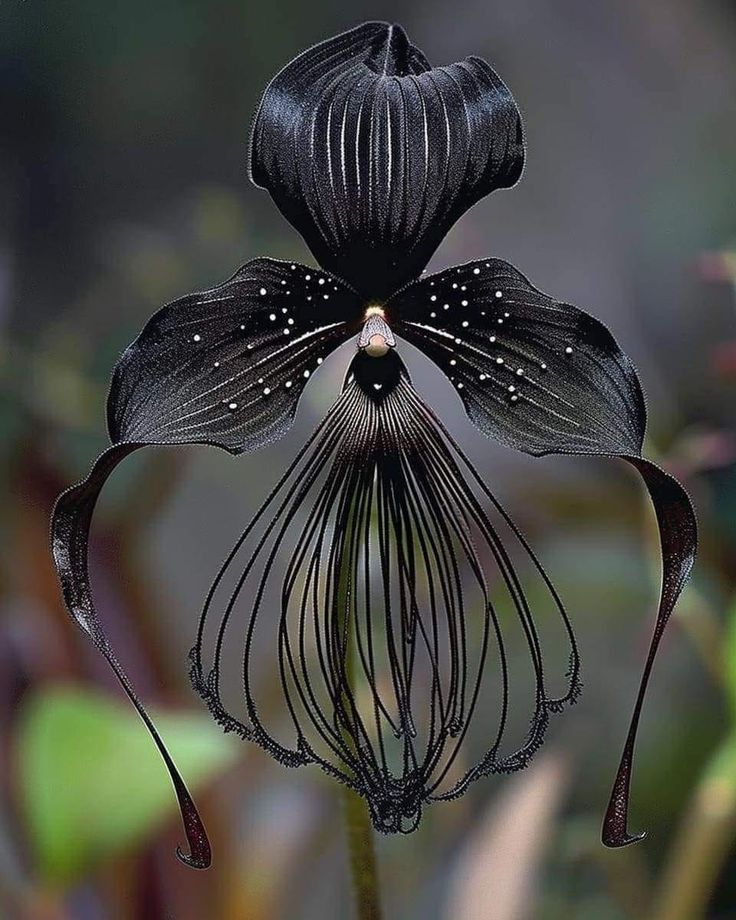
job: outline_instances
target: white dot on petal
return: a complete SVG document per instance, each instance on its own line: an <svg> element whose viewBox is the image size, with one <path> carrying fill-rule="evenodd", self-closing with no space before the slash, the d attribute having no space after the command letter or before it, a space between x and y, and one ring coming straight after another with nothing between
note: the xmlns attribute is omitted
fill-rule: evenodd
<svg viewBox="0 0 736 920"><path fill-rule="evenodd" d="M504 359L499 357L497 359L496 357L496 362L498 365L502 365L504 363Z"/></svg>
<svg viewBox="0 0 736 920"><path fill-rule="evenodd" d="M518 368L516 371L516 373L518 376L522 376L524 374L524 370L522 368Z"/></svg>
<svg viewBox="0 0 736 920"><path fill-rule="evenodd" d="M459 338L455 338L455 343L457 344L461 344L461 339Z"/></svg>
<svg viewBox="0 0 736 920"><path fill-rule="evenodd" d="M214 363L214 367L217 368L221 367L220 366L220 362L219 361L215 361Z"/></svg>
<svg viewBox="0 0 736 920"><path fill-rule="evenodd" d="M518 401L518 395L515 394L511 396L511 401L515 402Z"/></svg>
<svg viewBox="0 0 736 920"><path fill-rule="evenodd" d="M271 321L275 321L276 319L276 314L272 313L268 316Z"/></svg>
<svg viewBox="0 0 736 920"><path fill-rule="evenodd" d="M565 353L569 355L570 353L571 355L573 351L572 347L569 346L565 348Z"/></svg>
<svg viewBox="0 0 736 920"><path fill-rule="evenodd" d="M237 403L235 402L230 402L228 405L228 409L233 410L237 409Z"/></svg>
<svg viewBox="0 0 736 920"><path fill-rule="evenodd" d="M431 318L436 318L437 315L436 312L431 312L430 315Z"/></svg>
<svg viewBox="0 0 736 920"><path fill-rule="evenodd" d="M501 298L502 296L502 291L498 290L496 290L495 293L495 297L497 298Z"/></svg>
<svg viewBox="0 0 736 920"><path fill-rule="evenodd" d="M449 310L449 304L444 304L442 309Z"/></svg>
<svg viewBox="0 0 736 920"><path fill-rule="evenodd" d="M482 381L486 379L487 375L481 373L478 378Z"/></svg>
<svg viewBox="0 0 736 920"><path fill-rule="evenodd" d="M467 300L463 300L462 299L461 304L463 307L467 307L468 306L468 302Z"/></svg>
<svg viewBox="0 0 736 920"><path fill-rule="evenodd" d="M307 378L311 375L310 374L309 370L305 370L303 374L304 377Z"/></svg>
<svg viewBox="0 0 736 920"><path fill-rule="evenodd" d="M457 362L456 361L455 359L451 359L449 363L450 363L451 366L455 366Z"/></svg>
<svg viewBox="0 0 736 920"><path fill-rule="evenodd" d="M547 367L546 363L542 363L540 366L542 370L546 370L547 368Z"/></svg>
<svg viewBox="0 0 736 920"><path fill-rule="evenodd" d="M261 376L259 379L258 377L258 384L263 384L264 380Z"/></svg>
<svg viewBox="0 0 736 920"><path fill-rule="evenodd" d="M452 288L455 289L459 288L458 287L458 285L456 282L452 284Z"/></svg>
<svg viewBox="0 0 736 920"><path fill-rule="evenodd" d="M193 337L193 341L195 342L199 342L201 341L201 337L199 334L195 334Z"/></svg>
<svg viewBox="0 0 736 920"><path fill-rule="evenodd" d="M325 281L325 279L324 278L320 278L319 280L318 278L318 284L323 285L324 285Z"/></svg>
<svg viewBox="0 0 736 920"><path fill-rule="evenodd" d="M432 294L430 298L431 301L434 302L437 300L437 295Z"/></svg>
<svg viewBox="0 0 736 920"><path fill-rule="evenodd" d="M462 326L466 328L469 326L469 322L466 320L462 322Z"/></svg>
<svg viewBox="0 0 736 920"><path fill-rule="evenodd" d="M261 287L259 292L261 296L265 296L267 294L267 290L265 288Z"/></svg>
<svg viewBox="0 0 736 920"><path fill-rule="evenodd" d="M510 317L510 313L508 312L504 312L504 316L505 318L509 318Z"/></svg>
<svg viewBox="0 0 736 920"><path fill-rule="evenodd" d="M269 395L271 391L269 387L265 387L263 390L263 394L265 395Z"/></svg>
<svg viewBox="0 0 736 920"><path fill-rule="evenodd" d="M305 277L306 282L311 280L311 276L312 275L308 274Z"/></svg>
<svg viewBox="0 0 736 920"><path fill-rule="evenodd" d="M317 364L320 365L323 363L323 358L319 357L317 360Z"/></svg>
<svg viewBox="0 0 736 920"><path fill-rule="evenodd" d="M289 317L287 321L289 325L293 325L294 323L294 319Z"/></svg>
<svg viewBox="0 0 736 920"><path fill-rule="evenodd" d="M323 297L326 300L330 299L329 298L329 294L324 294Z"/></svg>
<svg viewBox="0 0 736 920"><path fill-rule="evenodd" d="M293 381L290 380L286 381L285 386L287 388L291 388L292 384L292 382Z"/></svg>
<svg viewBox="0 0 736 920"><path fill-rule="evenodd" d="M283 333L283 334L288 335L290 334L290 332L289 328L284 328Z"/></svg>
<svg viewBox="0 0 736 920"><path fill-rule="evenodd" d="M494 344L496 340L496 336L493 336L493 335L489 337L489 341Z"/></svg>
<svg viewBox="0 0 736 920"><path fill-rule="evenodd" d="M295 264L291 264L290 266L291 270L295 270L296 269L296 265Z"/></svg>
<svg viewBox="0 0 736 920"><path fill-rule="evenodd" d="M478 275L480 274L480 268L477 267L473 269L473 274Z"/></svg>
<svg viewBox="0 0 736 920"><path fill-rule="evenodd" d="M464 383L460 382L457 385L458 390L463 388L463 384Z"/></svg>

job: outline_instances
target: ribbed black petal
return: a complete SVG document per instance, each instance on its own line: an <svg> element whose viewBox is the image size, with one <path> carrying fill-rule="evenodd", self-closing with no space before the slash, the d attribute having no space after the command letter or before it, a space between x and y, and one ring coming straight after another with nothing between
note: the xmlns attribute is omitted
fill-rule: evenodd
<svg viewBox="0 0 736 920"><path fill-rule="evenodd" d="M493 258L454 268L411 284L387 303L387 316L394 330L418 346L444 370L456 387L470 418L482 431L515 448L532 454L565 453L620 456L638 469L647 486L658 519L663 560L662 591L650 649L604 825L603 840L608 846L621 846L640 838L627 831L628 800L634 747L643 699L661 635L692 568L697 546L697 529L693 509L686 492L673 478L640 456L646 422L644 401L635 369L609 332L600 322L573 306L558 302L537 290L515 267Z"/></svg>
<svg viewBox="0 0 736 920"><path fill-rule="evenodd" d="M187 296L163 308L149 321L136 341L124 353L115 370L108 403L109 432L113 442L174 443L210 443L235 453L257 448L283 435L293 420L299 398L311 373L331 350L351 333L351 322L360 319L360 302L349 288L326 273L297 264L258 259L244 265L228 282L208 291Z"/></svg>
<svg viewBox="0 0 736 920"><path fill-rule="evenodd" d="M573 701L579 689L577 652L570 625L556 592L522 536L412 386L397 354L375 359L360 353L354 360L343 394L227 558L207 599L193 656L193 682L225 729L257 742L288 766L316 763L367 798L376 827L386 833L416 828L424 803L459 796L478 776L523 768L543 739L550 713Z"/></svg>
<svg viewBox="0 0 736 920"><path fill-rule="evenodd" d="M118 463L134 450L150 444L212 444L235 454L256 448L283 434L290 426L307 380L326 354L349 335L350 326L346 319L359 316L359 304L351 291L325 273L296 264L260 259L243 266L227 283L203 293L189 295L163 308L150 321L136 341L125 351L115 370L108 400L108 419L112 445L98 460L86 480L61 495L52 516L52 550L67 609L75 621L106 658L148 728L166 764L175 787L191 851L183 860L199 868L209 865L211 853L204 828L186 787L163 743L108 642L91 593L87 561L89 530L95 505L103 485Z"/></svg>
<svg viewBox="0 0 736 920"><path fill-rule="evenodd" d="M524 152L520 114L508 89L485 61L475 57L448 66L432 68L399 26L372 21L322 43L299 55L274 78L264 95L255 120L250 155L251 174L255 183L267 189L284 215L303 236L322 266L348 281L366 298L384 299L405 282L418 276L452 224L473 204L495 189L509 187L518 180L523 166Z"/></svg>

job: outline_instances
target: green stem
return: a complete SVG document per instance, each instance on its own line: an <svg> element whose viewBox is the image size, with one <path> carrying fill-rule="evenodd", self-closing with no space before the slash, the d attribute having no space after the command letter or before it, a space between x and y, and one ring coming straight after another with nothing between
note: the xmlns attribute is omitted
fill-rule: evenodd
<svg viewBox="0 0 736 920"><path fill-rule="evenodd" d="M380 890L372 824L368 805L365 799L352 789L344 785L343 790L343 812L348 855L355 905L356 920L381 920ZM347 683L351 690L355 691L355 657L352 637L349 633L351 624L349 608L352 596L351 571L350 563L357 546L350 540L344 543L338 587L338 627L341 633L349 632L346 638L345 674ZM347 527L346 533L355 533L355 528ZM354 506L350 513L355 514Z"/></svg>
<svg viewBox="0 0 736 920"><path fill-rule="evenodd" d="M343 786L343 807L348 855L358 920L381 920L380 894L372 825L367 804L364 799L353 790Z"/></svg>

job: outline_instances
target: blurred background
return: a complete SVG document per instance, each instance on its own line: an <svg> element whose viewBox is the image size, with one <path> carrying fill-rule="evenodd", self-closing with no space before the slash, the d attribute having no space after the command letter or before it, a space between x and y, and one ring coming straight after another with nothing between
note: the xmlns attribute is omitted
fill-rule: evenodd
<svg viewBox="0 0 736 920"><path fill-rule="evenodd" d="M208 448L153 450L131 457L109 482L95 518L91 562L100 615L198 800L212 837L215 863L208 873L189 871L173 857L181 832L166 774L136 716L62 607L48 552L48 519L55 495L82 476L105 445L104 402L112 363L154 310L176 296L221 282L241 263L259 254L312 261L302 242L246 176L245 155L251 116L267 80L300 49L368 18L395 18L435 64L479 53L499 69L525 114L529 158L521 184L480 203L450 232L432 268L493 254L510 260L543 289L590 310L609 325L639 368L651 411L648 453L685 482L697 506L703 539L696 572L665 637L644 714L633 787L632 827L651 832L643 844L609 852L599 842L600 825L648 643L660 577L655 530L642 487L622 465L599 460L521 457L486 440L465 421L450 385L416 351L405 349L416 384L443 417L536 548L565 599L581 644L585 690L578 705L553 724L547 743L528 772L479 781L460 801L432 806L414 836L377 840L384 915L403 920L499 920L736 918L736 11L724 0L627 0L623 2L376 0L253 3L248 0L4 1L0 7L0 373L0 462L2 468L0 584L0 915L15 920L344 918L352 913L338 789L316 769L286 771L260 750L221 734L188 685L186 659L205 592L225 553L337 393L352 350L339 350L310 381L293 431L275 446L237 460Z"/></svg>

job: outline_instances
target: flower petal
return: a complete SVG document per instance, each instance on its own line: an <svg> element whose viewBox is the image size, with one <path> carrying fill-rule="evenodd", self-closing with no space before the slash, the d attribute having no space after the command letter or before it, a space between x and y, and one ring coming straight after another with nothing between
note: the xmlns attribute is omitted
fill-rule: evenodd
<svg viewBox="0 0 736 920"><path fill-rule="evenodd" d="M569 453L618 456L628 461L643 477L655 509L659 527L663 565L661 596L652 638L626 742L604 823L603 840L607 846L622 846L641 838L627 832L628 800L635 740L644 696L661 635L691 571L697 549L697 528L692 504L681 484L640 455L646 424L645 404L635 369L605 326L576 307L555 301L532 286L520 272L501 260L489 259L450 269L412 284L389 301L386 310L393 329L419 347L445 371L455 385L471 420L485 433L530 454Z"/></svg>
<svg viewBox="0 0 736 920"><path fill-rule="evenodd" d="M551 715L573 701L579 690L577 649L563 605L529 546L443 427L413 389L401 360L393 350L378 360L360 352L353 361L343 393L226 559L207 598L193 655L192 682L225 729L257 742L287 766L315 763L366 797L376 826L382 832L406 832L416 828L424 803L457 797L479 776L523 768L542 741ZM555 665L553 650L568 651Z"/></svg>
<svg viewBox="0 0 736 920"><path fill-rule="evenodd" d="M290 426L307 380L325 356L351 333L347 320L360 318L360 303L353 292L328 274L298 264L259 259L245 264L229 281L207 292L189 295L163 308L149 321L136 341L125 351L114 372L108 403L108 421L112 442L175 443L210 443L234 453L255 449L283 435Z"/></svg>
<svg viewBox="0 0 736 920"><path fill-rule="evenodd" d="M254 449L283 434L291 424L301 394L313 370L333 347L348 336L351 328L344 317L360 314L355 294L327 274L295 264L262 259L246 264L228 282L207 292L185 297L159 310L121 358L115 370L108 400L108 422L113 445L100 456L86 480L61 495L52 514L52 551L66 606L75 622L104 655L146 725L168 768L178 799L192 854L178 856L190 865L204 869L210 862L210 849L205 830L183 780L109 644L93 601L88 572L88 546L90 525L97 498L110 473L129 453L149 444L209 443L235 453Z"/></svg>
<svg viewBox="0 0 736 920"><path fill-rule="evenodd" d="M431 68L421 51L413 46L400 26L371 21L308 49L285 67L267 87L256 116L251 142L250 163L252 180L269 191L278 207L305 239L322 266L350 282L365 298L384 299L409 279L417 277L450 227L469 207L493 190L513 186L522 172L524 152L520 115L511 93L487 63L475 56L448 66Z"/></svg>

